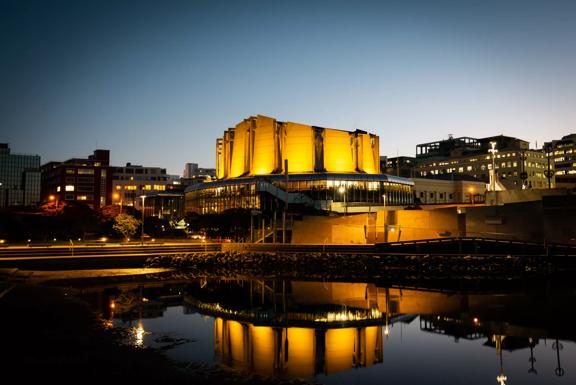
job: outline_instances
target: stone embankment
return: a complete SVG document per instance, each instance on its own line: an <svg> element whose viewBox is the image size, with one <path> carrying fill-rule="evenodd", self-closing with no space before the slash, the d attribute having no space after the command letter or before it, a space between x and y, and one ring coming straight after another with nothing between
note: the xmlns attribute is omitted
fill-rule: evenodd
<svg viewBox="0 0 576 385"><path fill-rule="evenodd" d="M145 264L149 267L166 267L204 272L214 275L247 275L265 277L336 279L381 279L405 277L424 277L436 279L449 278L494 279L512 279L546 275L554 271L554 266L549 261L537 256L524 256L424 255L386 255L364 254L322 253L258 252L245 252L229 251L227 252L205 252L167 255L149 258Z"/></svg>

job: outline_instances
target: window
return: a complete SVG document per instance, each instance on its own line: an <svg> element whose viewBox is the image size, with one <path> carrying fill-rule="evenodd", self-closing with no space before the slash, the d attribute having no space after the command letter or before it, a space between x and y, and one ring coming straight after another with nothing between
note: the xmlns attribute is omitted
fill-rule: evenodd
<svg viewBox="0 0 576 385"><path fill-rule="evenodd" d="M78 174L85 175L93 175L94 173L94 169L78 169Z"/></svg>
<svg viewBox="0 0 576 385"><path fill-rule="evenodd" d="M66 185L65 187L65 191L74 191L74 185Z"/></svg>

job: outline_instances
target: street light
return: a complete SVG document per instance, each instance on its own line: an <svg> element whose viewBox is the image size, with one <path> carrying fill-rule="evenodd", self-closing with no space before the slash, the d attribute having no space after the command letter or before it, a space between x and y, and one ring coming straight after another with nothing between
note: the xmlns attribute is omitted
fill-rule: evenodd
<svg viewBox="0 0 576 385"><path fill-rule="evenodd" d="M490 141L491 148L487 151L492 154L492 168L491 173L492 179L491 177L490 183L491 191L495 191L496 189L496 181L495 160L495 156L497 151L496 146L497 142L493 141L491 143Z"/></svg>
<svg viewBox="0 0 576 385"><path fill-rule="evenodd" d="M474 190L473 186L472 188L471 186L469 189L470 201L472 205L474 202L473 196Z"/></svg>
<svg viewBox="0 0 576 385"><path fill-rule="evenodd" d="M49 201L51 202L55 202L55 207L57 210L58 206L58 200L55 195L50 195L49 197Z"/></svg>
<svg viewBox="0 0 576 385"><path fill-rule="evenodd" d="M345 216L347 215L347 211L346 192L346 188L344 186L340 186L338 190L340 194L344 195L343 196L345 212L344 214Z"/></svg>
<svg viewBox="0 0 576 385"><path fill-rule="evenodd" d="M141 209L142 215L141 236L141 241L142 247L144 244L144 220L145 216L144 214L145 204L145 200L146 196L145 195L141 195L140 197L142 200L142 205Z"/></svg>
<svg viewBox="0 0 576 385"><path fill-rule="evenodd" d="M113 200L118 201L117 205L118 203L120 207L120 213L122 213L122 206L123 202L120 193L116 192L113 195Z"/></svg>

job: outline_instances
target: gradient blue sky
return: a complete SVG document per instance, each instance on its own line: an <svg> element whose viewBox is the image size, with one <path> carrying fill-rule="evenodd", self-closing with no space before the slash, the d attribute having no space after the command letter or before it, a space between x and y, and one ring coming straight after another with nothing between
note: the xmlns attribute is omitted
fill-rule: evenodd
<svg viewBox="0 0 576 385"><path fill-rule="evenodd" d="M250 1L42 0L0 0L0 142L9 142L13 152L41 154L42 163L91 154L96 147L110 149L113 165L131 163L166 167L171 174L180 174L186 161L214 168L215 139L225 130L250 115L263 114L290 121L347 130L361 129L380 135L381 155L414 155L416 144L444 139L449 135L479 137L504 134L530 141L533 147L576 131L576 1L437 0L367 1Z"/></svg>

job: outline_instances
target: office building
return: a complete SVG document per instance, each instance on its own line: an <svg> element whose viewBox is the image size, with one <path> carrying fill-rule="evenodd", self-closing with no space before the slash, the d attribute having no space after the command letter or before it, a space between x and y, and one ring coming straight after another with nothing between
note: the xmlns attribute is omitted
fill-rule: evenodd
<svg viewBox="0 0 576 385"><path fill-rule="evenodd" d="M450 137L446 140L417 145L416 162L416 176L431 178L449 175L468 175L486 183L490 182L489 175L494 165L498 182L506 189L535 189L548 188L546 173L549 167L545 153L541 150L535 150L529 149L529 143L519 139L502 135L478 139L466 137L456 138ZM553 180L550 187L554 187Z"/></svg>
<svg viewBox="0 0 576 385"><path fill-rule="evenodd" d="M550 166L548 168L551 172L547 174L547 177L555 182L556 187L576 188L576 134L570 134L559 140L555 140L545 143L544 148L546 152L547 162Z"/></svg>
<svg viewBox="0 0 576 385"><path fill-rule="evenodd" d="M0 207L4 208L11 206L29 206L36 205L40 200L40 155L15 154L11 153L11 149L7 143L0 143Z"/></svg>
<svg viewBox="0 0 576 385"><path fill-rule="evenodd" d="M74 158L61 162L52 161L41 166L41 199L44 201L56 200L58 202L80 202L86 204L94 209L98 209L103 206L111 204L112 178L109 165L110 155L109 150L97 149L91 155L86 158Z"/></svg>
<svg viewBox="0 0 576 385"><path fill-rule="evenodd" d="M114 204L130 206L141 209L141 197L153 193L157 193L171 190L179 180L179 176L171 175L167 174L166 169L158 167L147 167L128 163L123 167L111 167L112 175L112 186L113 192L112 199Z"/></svg>
<svg viewBox="0 0 576 385"><path fill-rule="evenodd" d="M381 170L385 173L390 175L394 175L406 178L414 178L414 173L416 161L416 157L400 156L397 157L385 158L385 162L381 162Z"/></svg>

